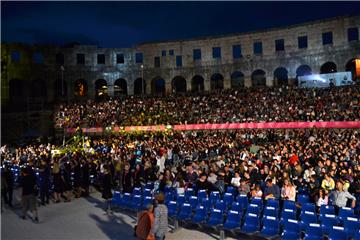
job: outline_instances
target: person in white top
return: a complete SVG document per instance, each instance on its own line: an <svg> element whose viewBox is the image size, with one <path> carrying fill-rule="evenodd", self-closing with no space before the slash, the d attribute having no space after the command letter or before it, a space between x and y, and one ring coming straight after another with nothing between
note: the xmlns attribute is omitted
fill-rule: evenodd
<svg viewBox="0 0 360 240"><path fill-rule="evenodd" d="M240 185L240 176L238 172L235 172L235 176L231 179L231 185L233 185L235 187L239 187Z"/></svg>
<svg viewBox="0 0 360 240"><path fill-rule="evenodd" d="M323 205L328 205L328 196L325 190L324 189L320 189L318 195L316 202L316 206L320 208Z"/></svg>
<svg viewBox="0 0 360 240"><path fill-rule="evenodd" d="M288 179L285 179L284 181L284 185L282 189L281 190L281 195L282 199L287 200L295 201L296 196L296 192L295 188Z"/></svg>

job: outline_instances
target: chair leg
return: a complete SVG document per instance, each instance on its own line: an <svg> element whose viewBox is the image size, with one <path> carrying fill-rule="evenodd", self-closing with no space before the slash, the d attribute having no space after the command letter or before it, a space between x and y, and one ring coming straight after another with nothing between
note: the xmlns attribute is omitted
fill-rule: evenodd
<svg viewBox="0 0 360 240"><path fill-rule="evenodd" d="M225 232L222 228L220 231L220 240L224 240L225 238Z"/></svg>

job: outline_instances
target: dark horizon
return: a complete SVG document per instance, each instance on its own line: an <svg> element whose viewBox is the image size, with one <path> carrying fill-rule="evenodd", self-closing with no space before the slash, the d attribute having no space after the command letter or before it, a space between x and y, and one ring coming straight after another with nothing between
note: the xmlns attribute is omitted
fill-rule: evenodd
<svg viewBox="0 0 360 240"><path fill-rule="evenodd" d="M260 31L275 28L280 28L320 20L348 15L360 15L360 2L2 2L2 42L15 43L61 45L76 43L87 45L95 45L108 48L125 48L147 42L165 42L177 40L197 39L209 37L216 37Z"/></svg>

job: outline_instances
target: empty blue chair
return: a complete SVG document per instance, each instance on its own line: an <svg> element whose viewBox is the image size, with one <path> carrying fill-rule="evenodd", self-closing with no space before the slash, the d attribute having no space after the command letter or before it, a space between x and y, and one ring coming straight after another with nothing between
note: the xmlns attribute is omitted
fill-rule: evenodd
<svg viewBox="0 0 360 240"><path fill-rule="evenodd" d="M119 206L125 208L129 207L130 204L132 200L131 194L129 193L124 193L121 199Z"/></svg>
<svg viewBox="0 0 360 240"><path fill-rule="evenodd" d="M306 212L304 211L316 213L316 211L315 204L313 203L306 203L304 204L303 204L301 208L301 212Z"/></svg>
<svg viewBox="0 0 360 240"><path fill-rule="evenodd" d="M339 213L338 215L341 222L342 222L348 217L355 217L354 212L355 211L351 208L345 207L343 207L339 209Z"/></svg>
<svg viewBox="0 0 360 240"><path fill-rule="evenodd" d="M235 188L232 186L228 186L226 191L227 193L231 193L233 196L235 193Z"/></svg>
<svg viewBox="0 0 360 240"><path fill-rule="evenodd" d="M180 220L187 220L191 219L192 212L191 205L188 203L183 203L181 207L179 213L178 211L177 219Z"/></svg>
<svg viewBox="0 0 360 240"><path fill-rule="evenodd" d="M236 211L242 213L243 211L242 207L241 206L238 202L233 202L231 206L231 209L232 211Z"/></svg>
<svg viewBox="0 0 360 240"><path fill-rule="evenodd" d="M334 206L328 205L322 205L320 208L320 217L326 214L335 215L335 211Z"/></svg>
<svg viewBox="0 0 360 240"><path fill-rule="evenodd" d="M147 184L146 182L145 188L147 189L151 189L152 191L154 187L154 183L153 182L149 182Z"/></svg>
<svg viewBox="0 0 360 240"><path fill-rule="evenodd" d="M241 194L237 196L237 201L242 207L242 208L246 209L248 205L248 199L247 195Z"/></svg>
<svg viewBox="0 0 360 240"><path fill-rule="evenodd" d="M169 202L174 200L175 196L174 196L173 192L166 192L165 195L165 203Z"/></svg>
<svg viewBox="0 0 360 240"><path fill-rule="evenodd" d="M217 226L223 223L223 212L219 209L212 209L211 212L210 216L206 224L209 226Z"/></svg>
<svg viewBox="0 0 360 240"><path fill-rule="evenodd" d="M322 232L320 224L311 223L305 227L305 235L304 240L321 240L323 239L322 234Z"/></svg>
<svg viewBox="0 0 360 240"><path fill-rule="evenodd" d="M223 229L232 230L238 228L240 228L241 224L241 216L242 218L241 212L230 210L227 214L227 218L223 226L225 228Z"/></svg>
<svg viewBox="0 0 360 240"><path fill-rule="evenodd" d="M191 196L194 196L194 190L191 188L187 188L185 192L185 196L188 200Z"/></svg>
<svg viewBox="0 0 360 240"><path fill-rule="evenodd" d="M222 212L226 212L225 211L227 207L226 203L222 200L217 200L215 204L215 209L218 209L222 211Z"/></svg>
<svg viewBox="0 0 360 240"><path fill-rule="evenodd" d="M186 195L177 195L176 199L177 205L178 203L178 208L180 208L183 204L184 202L185 204L185 199L186 201L185 196Z"/></svg>
<svg viewBox="0 0 360 240"><path fill-rule="evenodd" d="M220 200L220 192L216 191L212 191L210 194L210 198L209 196L211 202L213 203L211 204L215 204L217 200Z"/></svg>
<svg viewBox="0 0 360 240"><path fill-rule="evenodd" d="M197 194L198 200L201 201L202 201L202 200L207 198L207 195L206 190L199 190Z"/></svg>
<svg viewBox="0 0 360 240"><path fill-rule="evenodd" d="M167 204L168 210L168 216L171 217L176 217L177 215L177 208L178 210L177 202L175 201L171 201Z"/></svg>
<svg viewBox="0 0 360 240"><path fill-rule="evenodd" d="M358 233L360 229L360 222L358 218L346 217L348 218L344 219L344 225L345 231L348 237L355 239L356 239Z"/></svg>
<svg viewBox="0 0 360 240"><path fill-rule="evenodd" d="M254 214L259 215L260 211L261 211L260 206L254 204L250 204L249 206L248 204L248 207L246 211L246 213L250 213Z"/></svg>
<svg viewBox="0 0 360 240"><path fill-rule="evenodd" d="M268 206L273 207L277 209L281 208L279 206L279 201L275 199L269 199L268 201L267 199L266 206Z"/></svg>
<svg viewBox="0 0 360 240"><path fill-rule="evenodd" d="M288 219L288 220L284 222L284 227L281 237L284 240L289 240L300 239L301 232L300 229L300 225L298 221L293 219Z"/></svg>
<svg viewBox="0 0 360 240"><path fill-rule="evenodd" d="M296 220L296 211L295 211L291 209L284 209L281 214L281 219L280 219L282 224L286 223L288 219Z"/></svg>
<svg viewBox="0 0 360 240"><path fill-rule="evenodd" d="M232 193L225 193L223 197L223 200L227 206L231 206L233 202L234 198Z"/></svg>
<svg viewBox="0 0 360 240"><path fill-rule="evenodd" d="M309 196L306 194L301 194L297 196L297 202L303 206L305 204L310 202Z"/></svg>
<svg viewBox="0 0 360 240"><path fill-rule="evenodd" d="M205 207L203 205L199 204L196 209L195 212L195 213L191 220L193 223L197 223L197 224L205 222L207 217L207 211Z"/></svg>
<svg viewBox="0 0 360 240"><path fill-rule="evenodd" d="M211 212L210 211L212 207L212 204L209 198L206 198L202 199L201 203L205 208L207 212Z"/></svg>
<svg viewBox="0 0 360 240"><path fill-rule="evenodd" d="M172 186L166 185L164 189L164 192L167 193L168 192L172 192L173 193L174 188L170 187Z"/></svg>
<svg viewBox="0 0 360 240"><path fill-rule="evenodd" d="M257 205L260 207L261 210L263 206L263 202L262 198L258 197L253 197L252 199L251 197L251 202L249 203Z"/></svg>
<svg viewBox="0 0 360 240"><path fill-rule="evenodd" d="M118 191L114 191L114 192L111 202L112 205L117 205L117 206L121 205L121 199L122 201L121 193Z"/></svg>
<svg viewBox="0 0 360 240"><path fill-rule="evenodd" d="M259 219L258 215L251 213L247 213L245 216L244 224L242 228L243 231L247 233L253 233L257 231L259 231Z"/></svg>
<svg viewBox="0 0 360 240"><path fill-rule="evenodd" d="M263 227L261 231L261 235L265 236L266 237L270 237L275 236L279 234L280 225L279 224L279 220L275 217L269 216L267 216L263 218Z"/></svg>
<svg viewBox="0 0 360 240"><path fill-rule="evenodd" d="M139 210L141 208L142 200L142 196L140 195L134 195L131 200L131 201L128 205L129 208L133 210Z"/></svg>
<svg viewBox="0 0 360 240"><path fill-rule="evenodd" d="M335 226L339 224L339 220L337 216L335 215L330 214L327 214L320 216L321 226L323 234L328 235L333 226Z"/></svg>
<svg viewBox="0 0 360 240"><path fill-rule="evenodd" d="M190 204L193 210L195 210L198 204L198 198L195 196L190 196L189 201Z"/></svg>
<svg viewBox="0 0 360 240"><path fill-rule="evenodd" d="M143 201L141 207L142 210L148 209L147 208L148 205L153 203L153 198L150 196L145 196L144 198L143 196Z"/></svg>
<svg viewBox="0 0 360 240"><path fill-rule="evenodd" d="M152 195L151 191L152 193L152 190L148 188L146 188L143 190L143 194L141 194L145 197L146 196L151 196Z"/></svg>
<svg viewBox="0 0 360 240"><path fill-rule="evenodd" d="M283 209L291 209L295 211L297 210L296 203L294 201L286 200L285 199Z"/></svg>
<svg viewBox="0 0 360 240"><path fill-rule="evenodd" d="M137 187L136 186L133 190L132 194L135 195L141 195L142 194L141 189L142 188Z"/></svg>
<svg viewBox="0 0 360 240"><path fill-rule="evenodd" d="M306 211L300 214L301 224L301 229L305 229L305 227L311 223L318 223L317 216L314 212L310 212Z"/></svg>
<svg viewBox="0 0 360 240"><path fill-rule="evenodd" d="M329 233L328 238L330 240L343 240L347 239L347 237L344 227L337 226L333 226Z"/></svg>
<svg viewBox="0 0 360 240"><path fill-rule="evenodd" d="M267 216L276 217L277 220L278 218L279 213L278 209L277 209L274 207L270 206L266 206L264 210L263 215L265 217Z"/></svg>

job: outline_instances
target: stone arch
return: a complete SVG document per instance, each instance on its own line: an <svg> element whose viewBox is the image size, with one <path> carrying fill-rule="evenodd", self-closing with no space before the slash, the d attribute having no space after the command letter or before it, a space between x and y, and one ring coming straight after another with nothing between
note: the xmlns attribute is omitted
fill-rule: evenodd
<svg viewBox="0 0 360 240"><path fill-rule="evenodd" d="M245 82L244 75L241 71L236 71L231 74L231 88L235 89L237 88L241 88L245 86Z"/></svg>
<svg viewBox="0 0 360 240"><path fill-rule="evenodd" d="M224 88L224 79L223 75L220 74L220 73L216 73L212 75L210 79L210 89L213 90L220 90Z"/></svg>
<svg viewBox="0 0 360 240"><path fill-rule="evenodd" d="M255 87L266 86L266 73L265 71L261 69L256 69L258 70L253 71L252 76L251 74L252 86Z"/></svg>
<svg viewBox="0 0 360 240"><path fill-rule="evenodd" d="M106 98L108 95L108 90L107 81L104 79L99 79L95 81L95 98L99 99L104 98Z"/></svg>
<svg viewBox="0 0 360 240"><path fill-rule="evenodd" d="M204 91L204 79L203 77L199 75L196 75L192 78L191 83L191 90L194 92L200 92Z"/></svg>
<svg viewBox="0 0 360 240"><path fill-rule="evenodd" d="M277 84L279 86L288 85L288 70L283 67L279 67L275 69L274 74L274 80Z"/></svg>
<svg viewBox="0 0 360 240"><path fill-rule="evenodd" d="M165 84L165 80L163 78L159 77L156 77L152 79L151 84L151 93L154 94L165 94L166 90Z"/></svg>
<svg viewBox="0 0 360 240"><path fill-rule="evenodd" d="M47 91L45 81L41 79L37 79L33 81L31 85L31 97L35 97L46 98L47 94Z"/></svg>
<svg viewBox="0 0 360 240"><path fill-rule="evenodd" d="M119 78L121 79L117 79L114 83L114 96L128 95L127 94L127 81L125 79Z"/></svg>
<svg viewBox="0 0 360 240"><path fill-rule="evenodd" d="M55 99L58 99L62 97L66 97L67 95L67 82L64 80L62 84L62 79L56 79L54 83L54 93Z"/></svg>
<svg viewBox="0 0 360 240"><path fill-rule="evenodd" d="M184 77L180 76L177 76L173 78L172 83L172 92L176 92L174 93L181 92L186 92L187 86L186 79Z"/></svg>
<svg viewBox="0 0 360 240"><path fill-rule="evenodd" d="M21 99L25 97L26 97L26 88L24 80L20 79L11 79L9 82L9 97L10 101Z"/></svg>
<svg viewBox="0 0 360 240"><path fill-rule="evenodd" d="M299 84L299 80L297 79L301 76L311 75L312 74L312 70L311 67L305 64L301 65L296 69L296 76L294 84L296 86L300 85Z"/></svg>
<svg viewBox="0 0 360 240"><path fill-rule="evenodd" d="M146 93L146 81L141 78L137 78L134 82L134 95L141 95L143 92ZM143 85L144 83L144 87L143 89Z"/></svg>
<svg viewBox="0 0 360 240"><path fill-rule="evenodd" d="M77 79L74 83L74 96L77 97L86 97L88 93L88 86L86 80L82 79Z"/></svg>
<svg viewBox="0 0 360 240"><path fill-rule="evenodd" d="M327 62L323 64L320 68L320 74L330 73L334 73L337 72L337 65L333 62Z"/></svg>
<svg viewBox="0 0 360 240"><path fill-rule="evenodd" d="M347 62L345 66L345 70L348 71L350 71L352 74L352 80L355 81L355 80L360 78L360 60L359 58L353 58L348 61ZM357 61L359 66L356 65L356 59ZM359 69L357 72L356 69L357 68Z"/></svg>

